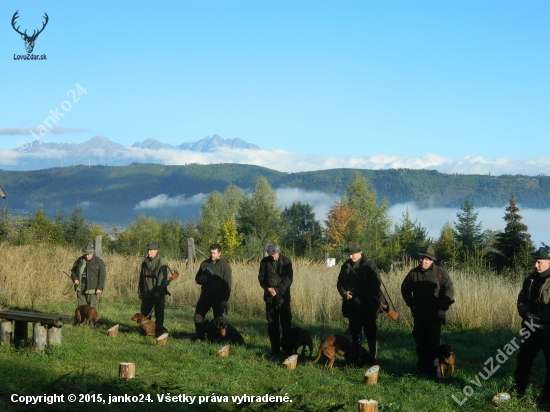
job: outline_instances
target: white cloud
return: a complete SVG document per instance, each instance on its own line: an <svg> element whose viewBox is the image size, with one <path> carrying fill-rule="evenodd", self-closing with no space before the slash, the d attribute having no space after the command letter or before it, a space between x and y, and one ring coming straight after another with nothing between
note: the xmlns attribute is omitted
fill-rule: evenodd
<svg viewBox="0 0 550 412"><path fill-rule="evenodd" d="M135 210L148 209L157 209L161 208L170 207L174 208L177 207L195 205L199 205L203 204L207 195L200 193L187 198L183 195L179 195L171 198L165 194L161 194L149 199L144 200L139 202L134 208Z"/></svg>
<svg viewBox="0 0 550 412"><path fill-rule="evenodd" d="M324 193L316 191L306 191L295 188L284 188L275 190L277 197L277 205L284 207L290 207L295 201L299 201L303 204L308 204L312 206L315 214L315 218L322 223L326 218L327 213L334 204L335 200L339 199L339 196Z"/></svg>

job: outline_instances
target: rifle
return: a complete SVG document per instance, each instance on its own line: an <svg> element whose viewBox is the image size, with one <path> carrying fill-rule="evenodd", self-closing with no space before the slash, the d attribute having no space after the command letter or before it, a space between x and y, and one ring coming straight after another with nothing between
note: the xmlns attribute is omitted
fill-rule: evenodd
<svg viewBox="0 0 550 412"><path fill-rule="evenodd" d="M172 295L168 292L167 288L171 282L172 281L179 277L179 274L177 270L172 271L167 264L167 267L170 271L172 274L165 285L164 285L163 289L166 295L170 296Z"/></svg>

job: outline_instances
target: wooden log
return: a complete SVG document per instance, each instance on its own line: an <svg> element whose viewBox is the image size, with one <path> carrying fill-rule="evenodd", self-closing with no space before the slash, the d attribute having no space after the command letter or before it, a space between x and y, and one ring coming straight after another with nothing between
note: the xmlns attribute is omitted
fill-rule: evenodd
<svg viewBox="0 0 550 412"><path fill-rule="evenodd" d="M48 343L49 345L56 344L61 345L62 343L62 327L50 326L47 331Z"/></svg>
<svg viewBox="0 0 550 412"><path fill-rule="evenodd" d="M378 402L374 400L361 399L363 400L359 400L358 407L358 411L361 412L378 412Z"/></svg>
<svg viewBox="0 0 550 412"><path fill-rule="evenodd" d="M119 328L119 324L117 324L108 329L108 337L116 337L118 333Z"/></svg>
<svg viewBox="0 0 550 412"><path fill-rule="evenodd" d="M12 324L11 321L7 320L2 320L0 323L0 343L2 343L6 345L10 345L11 343Z"/></svg>
<svg viewBox="0 0 550 412"><path fill-rule="evenodd" d="M119 364L119 379L126 380L132 379L135 378L135 364L133 363L129 363L125 362Z"/></svg>
<svg viewBox="0 0 550 412"><path fill-rule="evenodd" d="M510 396L509 394L505 392L500 392L502 393L499 393L492 398L493 403L498 404L496 405L501 404L507 402L510 400Z"/></svg>
<svg viewBox="0 0 550 412"><path fill-rule="evenodd" d="M46 327L41 325L39 322L33 323L33 349L36 351L42 351L46 349L47 343L47 334Z"/></svg>
<svg viewBox="0 0 550 412"><path fill-rule="evenodd" d="M376 365L368 369L365 373L365 381L366 385L375 385L377 382L379 371L379 367L380 366Z"/></svg>
<svg viewBox="0 0 550 412"><path fill-rule="evenodd" d="M293 370L296 368L298 358L298 354L294 354L285 359L285 360L282 365L286 367L286 369Z"/></svg>
<svg viewBox="0 0 550 412"><path fill-rule="evenodd" d="M16 345L19 345L24 343L28 338L28 322L15 320L14 325L14 341Z"/></svg>
<svg viewBox="0 0 550 412"><path fill-rule="evenodd" d="M157 340L157 345L161 345L161 346L166 344L169 335L168 333L164 333L158 337Z"/></svg>
<svg viewBox="0 0 550 412"><path fill-rule="evenodd" d="M217 356L224 357L228 357L230 349L230 345L225 345L217 352Z"/></svg>

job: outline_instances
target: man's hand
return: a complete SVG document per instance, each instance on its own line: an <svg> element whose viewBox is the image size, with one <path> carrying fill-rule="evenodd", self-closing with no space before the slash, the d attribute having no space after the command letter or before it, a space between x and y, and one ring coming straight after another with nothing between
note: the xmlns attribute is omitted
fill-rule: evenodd
<svg viewBox="0 0 550 412"><path fill-rule="evenodd" d="M439 319L444 320L445 320L446 315L446 311L442 310L439 310L438 315L437 315Z"/></svg>
<svg viewBox="0 0 550 412"><path fill-rule="evenodd" d="M272 287L271 287L267 289L268 293L272 296L276 296L277 294L276 290Z"/></svg>
<svg viewBox="0 0 550 412"><path fill-rule="evenodd" d="M101 295L102 294L102 290L98 289L97 288L95 292L97 296L98 295Z"/></svg>
<svg viewBox="0 0 550 412"><path fill-rule="evenodd" d="M353 296L352 292L348 291L347 290L344 294L345 299L348 300L352 299L353 297Z"/></svg>
<svg viewBox="0 0 550 412"><path fill-rule="evenodd" d="M78 279L75 279L74 282L75 285L79 285L79 283L80 283Z"/></svg>

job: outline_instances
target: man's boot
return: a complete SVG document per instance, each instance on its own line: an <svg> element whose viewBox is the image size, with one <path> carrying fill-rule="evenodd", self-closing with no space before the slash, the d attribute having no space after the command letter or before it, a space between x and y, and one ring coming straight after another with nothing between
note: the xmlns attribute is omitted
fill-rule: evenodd
<svg viewBox="0 0 550 412"><path fill-rule="evenodd" d="M206 327L205 327L204 323L200 322L202 323L195 323L196 335L194 339L194 341L199 342L203 341L205 338Z"/></svg>
<svg viewBox="0 0 550 412"><path fill-rule="evenodd" d="M369 366L378 365L377 358L376 360L377 352L377 339L369 339L367 340L369 351L370 357L370 361Z"/></svg>

